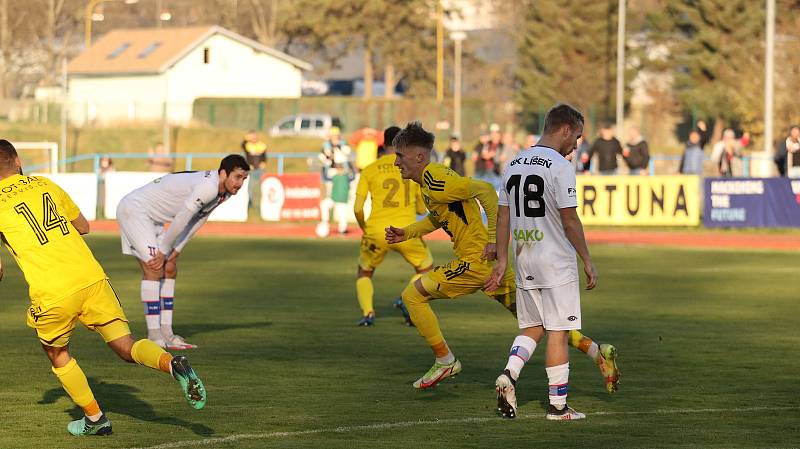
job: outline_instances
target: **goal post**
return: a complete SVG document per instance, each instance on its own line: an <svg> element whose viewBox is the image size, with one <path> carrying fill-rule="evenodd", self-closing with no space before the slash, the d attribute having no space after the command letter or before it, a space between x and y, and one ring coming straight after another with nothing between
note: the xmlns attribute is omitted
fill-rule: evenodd
<svg viewBox="0 0 800 449"><path fill-rule="evenodd" d="M22 162L25 172L38 172L57 173L59 170L59 147L57 143L53 142L12 142Z"/></svg>

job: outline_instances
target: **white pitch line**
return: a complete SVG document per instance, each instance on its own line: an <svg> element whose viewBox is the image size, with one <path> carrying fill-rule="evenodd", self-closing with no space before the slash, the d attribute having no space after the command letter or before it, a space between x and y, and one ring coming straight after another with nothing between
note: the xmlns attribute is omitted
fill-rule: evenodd
<svg viewBox="0 0 800 449"><path fill-rule="evenodd" d="M506 420L500 417L472 417L470 418L457 418L433 420L406 421L389 423L379 423L367 425L334 427L299 431L293 431L247 434L236 434L225 437L217 437L198 440L186 440L144 447L134 447L128 449L167 449L202 446L225 443L230 443L242 440L262 440L311 435L326 433L347 433L359 431L392 429L428 425L482 423ZM667 415L705 413L748 413L762 411L779 411L800 410L800 406L778 407L764 407L716 408L692 409L661 409L646 411L615 411L587 413L587 417L594 416L639 415ZM517 419L543 419L541 414L518 416Z"/></svg>

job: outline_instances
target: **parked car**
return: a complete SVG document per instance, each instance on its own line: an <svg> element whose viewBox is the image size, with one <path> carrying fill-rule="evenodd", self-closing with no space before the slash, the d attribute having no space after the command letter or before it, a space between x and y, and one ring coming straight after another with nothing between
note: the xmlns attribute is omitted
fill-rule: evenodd
<svg viewBox="0 0 800 449"><path fill-rule="evenodd" d="M285 117L277 121L270 131L270 135L274 137L283 136L302 136L326 138L331 128L336 127L342 130L342 124L340 118L325 114L300 114Z"/></svg>

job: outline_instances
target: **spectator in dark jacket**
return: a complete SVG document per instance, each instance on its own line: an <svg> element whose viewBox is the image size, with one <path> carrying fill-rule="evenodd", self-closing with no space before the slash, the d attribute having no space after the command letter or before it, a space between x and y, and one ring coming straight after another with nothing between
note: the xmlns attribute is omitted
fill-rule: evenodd
<svg viewBox="0 0 800 449"><path fill-rule="evenodd" d="M778 168L778 174L781 176L787 176L787 170L786 170L789 160L789 151L790 147L797 148L798 143L800 143L800 126L794 125L789 130L789 136L784 139L780 139L775 147L775 164ZM800 153L796 152L792 154L792 165L800 167Z"/></svg>
<svg viewBox="0 0 800 449"><path fill-rule="evenodd" d="M616 174L618 165L617 160L617 156L622 154L622 148L620 142L614 136L614 130L610 124L604 124L600 131L600 136L592 145L589 151L590 161L594 154L598 154L598 169L601 175L612 175Z"/></svg>
<svg viewBox="0 0 800 449"><path fill-rule="evenodd" d="M684 152L681 159L679 171L682 174L703 175L703 164L705 157L703 150L700 145L700 134L696 131L692 131L689 136L689 140L686 142Z"/></svg>
<svg viewBox="0 0 800 449"><path fill-rule="evenodd" d="M465 162L466 156L461 145L461 143L458 137L454 135L450 137L449 146L444 157L444 164L461 176L465 176Z"/></svg>
<svg viewBox="0 0 800 449"><path fill-rule="evenodd" d="M800 126L791 126L787 139L780 140L776 149L775 160L780 176L784 176L795 177L800 176Z"/></svg>
<svg viewBox="0 0 800 449"><path fill-rule="evenodd" d="M628 131L628 139L626 147L623 151L623 157L629 168L629 174L634 175L646 175L650 157L648 144L641 135L640 130L636 127L631 127Z"/></svg>

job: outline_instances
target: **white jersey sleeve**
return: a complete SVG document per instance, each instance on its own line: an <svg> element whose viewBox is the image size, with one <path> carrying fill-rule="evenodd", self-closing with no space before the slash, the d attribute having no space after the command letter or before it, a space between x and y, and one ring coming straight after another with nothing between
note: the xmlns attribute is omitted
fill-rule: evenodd
<svg viewBox="0 0 800 449"><path fill-rule="evenodd" d="M507 181L505 175L502 180L503 182L503 187L501 187L498 193L498 205L501 206L507 206L509 205L509 201L508 194L504 186ZM506 172L507 174L507 169Z"/></svg>
<svg viewBox="0 0 800 449"><path fill-rule="evenodd" d="M572 208L577 207L576 177L575 172L571 165L564 164L558 172L554 175L554 186L556 203L557 209Z"/></svg>

